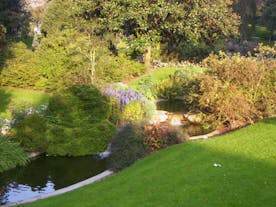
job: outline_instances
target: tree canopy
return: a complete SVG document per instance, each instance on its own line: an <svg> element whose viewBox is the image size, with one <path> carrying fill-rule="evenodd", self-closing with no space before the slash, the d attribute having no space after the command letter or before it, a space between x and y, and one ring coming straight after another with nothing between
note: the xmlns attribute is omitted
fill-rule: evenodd
<svg viewBox="0 0 276 207"><path fill-rule="evenodd" d="M144 0L127 0L123 1L119 0L103 1L100 0L91 2L87 0L76 0L78 4L82 6L83 15L87 18L98 18L101 26L100 28L105 31L123 35L128 37L130 45L141 52L145 52L148 47L158 42L166 43L172 40L183 39L195 45L203 41L210 45L218 39L224 39L234 35L238 34L239 17L233 11L231 7L232 1L212 0L213 1L202 0L188 0L184 1L174 0L158 0L154 1Z"/></svg>

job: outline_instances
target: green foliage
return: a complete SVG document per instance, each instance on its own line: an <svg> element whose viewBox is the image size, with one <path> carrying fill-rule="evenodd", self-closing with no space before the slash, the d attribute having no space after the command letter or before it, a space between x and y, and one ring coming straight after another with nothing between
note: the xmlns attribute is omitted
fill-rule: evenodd
<svg viewBox="0 0 276 207"><path fill-rule="evenodd" d="M274 0L269 0L271 1L266 1L266 4L263 12L262 19L263 22L265 26L266 26L270 33L270 39L272 38L274 33L273 33L276 29L276 1Z"/></svg>
<svg viewBox="0 0 276 207"><path fill-rule="evenodd" d="M153 71L148 75L144 77L142 77L131 82L128 85L135 90L142 94L143 94L144 97L150 100L155 100L156 98L156 90L155 85L157 84L168 77L169 75L173 74L177 71L181 69L178 68L158 68Z"/></svg>
<svg viewBox="0 0 276 207"><path fill-rule="evenodd" d="M6 28L2 25L0 23L0 50L2 48L5 35L6 31Z"/></svg>
<svg viewBox="0 0 276 207"><path fill-rule="evenodd" d="M168 76L170 77L162 81L158 84L156 85L157 95L158 97L171 100L176 99L183 99L183 104L191 106L188 108L193 108L197 107L198 103L198 100L200 92L200 82L202 75L202 74L197 72L184 70L179 70L174 73L174 75Z"/></svg>
<svg viewBox="0 0 276 207"><path fill-rule="evenodd" d="M194 44L186 41L183 41L178 44L177 52L179 53L178 59L184 60L182 59L187 59L191 61L199 61L207 57L212 50L212 48L206 44L207 43L202 42L198 44Z"/></svg>
<svg viewBox="0 0 276 207"><path fill-rule="evenodd" d="M28 34L29 30L30 13L24 8L25 6L25 1L19 0L1 0L0 5L0 24L4 25L7 30L7 34L10 35L17 35L24 36Z"/></svg>
<svg viewBox="0 0 276 207"><path fill-rule="evenodd" d="M91 154L95 154L101 151L104 151L113 135L115 131L115 126L108 121L107 121L110 117L111 113L110 106L107 97L103 96L99 90L93 86L75 85L54 95L52 99L50 100L48 109L46 113L49 120L49 128L47 132L47 139L49 143L48 153L52 155L69 155L73 156Z"/></svg>
<svg viewBox="0 0 276 207"><path fill-rule="evenodd" d="M142 102L138 101L134 101L127 105L126 105L122 113L122 120L127 121L125 122L130 122L142 120L144 117L143 105Z"/></svg>
<svg viewBox="0 0 276 207"><path fill-rule="evenodd" d="M250 36L251 31L251 27L255 27L257 18L258 5L257 0L235 0L233 5L234 9L241 17L240 34L241 32L242 37L246 39L247 38Z"/></svg>
<svg viewBox="0 0 276 207"><path fill-rule="evenodd" d="M96 74L97 78L102 82L103 81L109 83L116 82L120 82L124 80L139 76L139 75L143 74L146 70L145 66L142 64L136 61L131 60L127 57L123 55L117 56L108 55L103 55L99 60L97 64L98 70L97 68Z"/></svg>
<svg viewBox="0 0 276 207"><path fill-rule="evenodd" d="M27 164L28 160L28 158L26 154L20 146L16 143L14 143L7 139L2 137L0 137L0 173L4 171L15 167L18 165L23 165Z"/></svg>
<svg viewBox="0 0 276 207"><path fill-rule="evenodd" d="M30 88L34 87L35 84L38 79L39 75L38 71L36 69L34 64L32 63L33 53L32 51L28 49L26 44L20 41L21 42L15 43L10 43L9 46L9 50L4 51L3 55L6 60L5 66L4 67L0 75L0 85L5 86L17 87Z"/></svg>
<svg viewBox="0 0 276 207"><path fill-rule="evenodd" d="M72 73L79 68L78 66L73 64L70 58L70 53L63 48L58 46L46 47L43 45L48 43L46 39L42 44L36 51L34 55L33 61L39 74L35 82L35 87L38 89L42 89L50 91L63 89L67 86L72 85L73 80Z"/></svg>
<svg viewBox="0 0 276 207"><path fill-rule="evenodd" d="M220 56L212 55L206 59L206 63L209 65L210 71L209 75L202 79L201 86L202 95L200 98L200 104L208 114L210 112L212 119L222 123L227 123L234 127L242 125L245 123L251 122L258 118L268 117L274 115L276 110L275 101L275 80L276 62L274 58L270 58L276 55L275 48L260 46L255 58L249 54L249 57L244 57L239 54L234 54L231 58L222 53Z"/></svg>
<svg viewBox="0 0 276 207"><path fill-rule="evenodd" d="M47 128L47 123L45 118L43 114L35 113L28 115L23 112L19 113L18 113L13 117L17 120L13 127L12 131L13 131L12 135L13 139L17 141L25 150L32 152L45 152L48 146L48 145L45 132L46 132Z"/></svg>
<svg viewBox="0 0 276 207"><path fill-rule="evenodd" d="M106 120L103 120L93 124L88 124L80 126L72 126L70 127L62 125L55 124L51 124L47 133L47 139L49 143L49 146L46 152L51 155L58 155L63 156L67 155L72 156L80 156L94 154L104 151L108 145L111 139L115 132L115 126Z"/></svg>
<svg viewBox="0 0 276 207"><path fill-rule="evenodd" d="M136 37L133 42L134 45L138 42L136 49L151 42L156 42L171 36L179 35L192 42L196 43L203 39L210 41L227 36L236 32L238 21L237 15L233 14L227 2L222 1L204 2L199 2L194 0L190 0L185 2L173 1L159 1L155 2L149 1L127 1L121 2L117 0L99 3L102 8L101 13L101 17L109 29L116 32L123 31L128 36L132 37L132 35ZM166 37L162 36L163 33L168 34ZM98 6L91 9L98 9Z"/></svg>
<svg viewBox="0 0 276 207"><path fill-rule="evenodd" d="M138 125L127 125L119 131L114 138L111 143L111 156L109 159L109 164L111 168L116 169L122 169L132 164L139 159L144 158L147 154L147 152L145 147L143 143L144 137L145 136L144 131L142 127Z"/></svg>

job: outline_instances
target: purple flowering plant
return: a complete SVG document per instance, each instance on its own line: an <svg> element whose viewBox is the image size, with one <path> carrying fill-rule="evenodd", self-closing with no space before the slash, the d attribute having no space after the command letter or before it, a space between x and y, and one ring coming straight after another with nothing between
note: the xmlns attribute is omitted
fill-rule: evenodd
<svg viewBox="0 0 276 207"><path fill-rule="evenodd" d="M133 89L129 88L126 89L113 87L114 86L109 86L104 90L104 94L115 98L117 101L119 105L119 107L123 109L124 107L125 106L129 104L134 101L143 101L143 97L141 93L135 92Z"/></svg>

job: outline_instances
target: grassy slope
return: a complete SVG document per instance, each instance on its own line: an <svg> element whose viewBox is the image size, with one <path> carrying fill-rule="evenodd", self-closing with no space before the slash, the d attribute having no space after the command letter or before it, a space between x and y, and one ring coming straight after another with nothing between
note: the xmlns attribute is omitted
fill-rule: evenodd
<svg viewBox="0 0 276 207"><path fill-rule="evenodd" d="M132 87L136 87L138 86L140 82L146 81L150 81L151 83L155 84L173 74L177 71L180 70L184 70L196 72L203 72L204 70L203 68L197 67L189 67L185 68L173 67L166 67L164 68L159 68L154 70L153 72L146 76L141 78L136 79L128 84L128 85Z"/></svg>
<svg viewBox="0 0 276 207"><path fill-rule="evenodd" d="M24 105L28 105L39 106L43 104L47 103L50 97L50 94L45 93L38 91L25 90L21 89L5 88L0 88L0 117L5 117L10 118L10 116L11 116L9 111L10 107L16 108Z"/></svg>
<svg viewBox="0 0 276 207"><path fill-rule="evenodd" d="M139 161L131 167L114 176L110 177L103 181L60 196L40 201L35 203L23 205L25 207L50 207L54 206L71 207L136 207L142 207L164 206L173 207L180 206L197 207L201 206L208 207L234 207L238 206L247 207L275 207L276 201L276 119L271 119L220 137L208 140L193 142L175 146L159 152L143 160ZM213 163L220 163L223 167L214 167Z"/></svg>

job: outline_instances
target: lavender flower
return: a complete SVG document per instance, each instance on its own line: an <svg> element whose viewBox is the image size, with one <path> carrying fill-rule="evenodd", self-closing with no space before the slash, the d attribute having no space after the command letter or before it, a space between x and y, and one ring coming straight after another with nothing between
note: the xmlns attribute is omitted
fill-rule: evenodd
<svg viewBox="0 0 276 207"><path fill-rule="evenodd" d="M127 105L134 101L142 101L143 103L143 97L141 93L136 92L132 89L131 88L125 89L113 88L115 87L110 86L106 88L103 93L106 95L113 97L117 100L120 107L123 108Z"/></svg>

